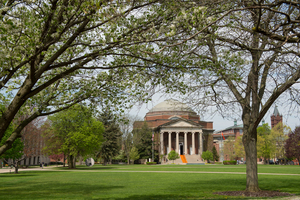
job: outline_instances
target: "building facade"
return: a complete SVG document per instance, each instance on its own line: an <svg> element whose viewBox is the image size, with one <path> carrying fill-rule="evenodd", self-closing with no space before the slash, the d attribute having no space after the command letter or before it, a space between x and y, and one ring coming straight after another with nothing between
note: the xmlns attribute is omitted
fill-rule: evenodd
<svg viewBox="0 0 300 200"><path fill-rule="evenodd" d="M280 121L282 124L282 114L281 116L278 110L277 106L275 106L273 114L271 116L271 128L272 128L278 124Z"/></svg>
<svg viewBox="0 0 300 200"><path fill-rule="evenodd" d="M201 160L201 156L203 151L210 150L212 149L213 141L212 137L213 129L213 122L201 121L199 115L189 107L185 104L173 99L170 99L160 103L152 108L146 115L143 121L136 121L134 124L134 128L139 128L146 122L155 134L156 148L160 154L166 156L171 150L175 150L179 155L194 156L195 159Z"/></svg>

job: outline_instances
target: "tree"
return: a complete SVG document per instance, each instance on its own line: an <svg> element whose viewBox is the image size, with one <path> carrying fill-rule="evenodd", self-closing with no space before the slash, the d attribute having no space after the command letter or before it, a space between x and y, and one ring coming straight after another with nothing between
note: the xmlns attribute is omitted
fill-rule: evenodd
<svg viewBox="0 0 300 200"><path fill-rule="evenodd" d="M121 139L121 134L122 134L114 116L109 110L106 110L99 115L98 120L101 121L105 129L103 135L104 141L101 146L99 154L104 160L104 165L106 165L108 161L109 161L115 156L119 153L120 148L120 144L119 140Z"/></svg>
<svg viewBox="0 0 300 200"><path fill-rule="evenodd" d="M123 117L122 122L121 120L119 124L120 128L120 129L122 133L122 147L127 158L127 164L130 164L130 153L133 146L133 136L132 134L133 124L136 120L137 121L136 117L130 116L131 115L127 115Z"/></svg>
<svg viewBox="0 0 300 200"><path fill-rule="evenodd" d="M152 131L148 126L146 122L145 122L141 128L133 130L133 142L134 146L138 149L139 154L142 159L147 159L151 157L152 153Z"/></svg>
<svg viewBox="0 0 300 200"><path fill-rule="evenodd" d="M245 152L242 140L242 135L241 135L237 137L236 137L235 141L234 146L235 155L238 157L240 157L244 158L245 156Z"/></svg>
<svg viewBox="0 0 300 200"><path fill-rule="evenodd" d="M214 161L218 161L219 159L219 155L217 151L215 146L213 146L212 151L213 155L213 159Z"/></svg>
<svg viewBox="0 0 300 200"><path fill-rule="evenodd" d="M237 157L235 153L235 145L234 147L235 142L235 138L231 136L232 137L228 137L224 142L223 153L224 151L224 160L228 160L227 159L231 160L235 160L236 156Z"/></svg>
<svg viewBox="0 0 300 200"><path fill-rule="evenodd" d="M271 129L270 140L272 141L273 147L271 154L272 157L275 158L284 158L285 154L284 146L288 137L288 133L291 132L291 128L286 125L285 125L280 122L278 124Z"/></svg>
<svg viewBox="0 0 300 200"><path fill-rule="evenodd" d="M288 139L287 139L284 147L285 149L285 155L288 159L292 159L297 158L299 163L300 159L300 127L296 127L295 130L288 134Z"/></svg>
<svg viewBox="0 0 300 200"><path fill-rule="evenodd" d="M259 127L257 129L257 158L259 158L263 157L264 159L264 164L269 164L268 160L270 159L273 146L270 135L271 134L271 130L269 125L266 123Z"/></svg>
<svg viewBox="0 0 300 200"><path fill-rule="evenodd" d="M178 153L173 150L171 150L168 155L168 159L171 160L173 160L173 164L174 164L174 160L178 159L179 158L180 158Z"/></svg>
<svg viewBox="0 0 300 200"><path fill-rule="evenodd" d="M18 140L15 140L12 146L12 148L5 152L6 153L2 155L1 154L0 159L3 158L7 163L9 158L13 160L12 165L13 165L15 169L15 173L18 173L18 167L20 160L21 159L22 159L23 154L24 144L20 138L16 139ZM9 129L7 129L6 133L2 140L0 141L0 145L4 143L7 138L12 134L13 129L10 125Z"/></svg>
<svg viewBox="0 0 300 200"><path fill-rule="evenodd" d="M63 167L65 167L65 154L60 150L64 141L63 142L63 138L58 134L55 134L53 129L51 129L51 122L48 118L42 126L43 131L42 135L45 141L44 146L42 150L43 153L49 155L49 157L56 160L61 157L59 156L62 155L63 155L63 159L62 157L63 163Z"/></svg>
<svg viewBox="0 0 300 200"><path fill-rule="evenodd" d="M104 130L102 123L96 120L93 116L91 110L86 107L80 105L76 105L68 110L66 110L48 117L51 122L51 127L47 136L49 137L49 134L52 134L53 138L57 138L60 142L59 144L61 145L57 153L63 153L68 156L68 164L69 168L75 168L75 163L77 155L83 156L91 154L95 152L99 149L103 140L102 134Z"/></svg>
<svg viewBox="0 0 300 200"><path fill-rule="evenodd" d="M140 158L140 156L137 148L136 147L132 147L130 151L130 152L129 156L132 161L133 159L133 164L134 162L134 161Z"/></svg>
<svg viewBox="0 0 300 200"><path fill-rule="evenodd" d="M294 102L299 103L299 87L296 86L300 78L298 45L299 33L298 28L299 24L298 17L300 9L297 3L288 1L222 1L217 3L209 1L202 1L197 3L191 8L189 4L183 5L181 14L168 30L177 43L173 44L159 41L155 43L158 47L152 57L157 63L161 63L161 72L163 67L173 65L183 72L172 70L174 77L165 79L162 84L168 87L167 91L172 91L174 88L186 95L185 100L199 106L199 110L205 111L215 107L222 116L240 115L243 122L243 142L247 159L246 168L246 191L253 192L259 191L257 171L257 129L258 125L275 101L283 100L287 102ZM169 55L159 57L158 54Z"/></svg>
<svg viewBox="0 0 300 200"><path fill-rule="evenodd" d="M159 29L159 27L172 12L164 2L156 0L144 1L106 1L77 0L73 1L65 0L45 0L29 1L5 0L0 2L0 43L1 47L0 54L0 86L1 98L6 97L8 104L2 111L0 122L0 139L2 139L6 130L17 115L26 113L28 117L16 126L12 134L0 148L0 155L10 148L14 140L21 136L22 129L31 121L40 116L50 115L68 108L77 103L82 102L89 98L93 103L102 102L113 105L120 104L124 106L131 101L131 97L139 96L139 100L145 99L148 94L148 88L152 89L152 85L145 85L146 80L152 79L148 76L139 76L138 72L144 70L138 62L132 62L128 65L118 62L114 57L135 57L129 52L129 47L135 44L146 44L143 48L146 52L150 48L146 45L157 39L157 35L153 34L153 30ZM121 55L121 48L127 53ZM165 36L162 40L169 38ZM155 64L151 68L155 68Z"/></svg>
<svg viewBox="0 0 300 200"><path fill-rule="evenodd" d="M211 151L207 150L208 151L203 152L201 157L203 158L201 159L207 160L208 163L210 161L208 160L213 160L213 153Z"/></svg>

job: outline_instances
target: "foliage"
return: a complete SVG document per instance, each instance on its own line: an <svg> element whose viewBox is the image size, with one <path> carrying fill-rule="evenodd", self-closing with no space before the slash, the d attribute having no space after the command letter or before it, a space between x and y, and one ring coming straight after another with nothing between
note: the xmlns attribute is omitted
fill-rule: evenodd
<svg viewBox="0 0 300 200"><path fill-rule="evenodd" d="M234 149L236 157L245 157L245 152L242 140L242 135L241 135L237 137L236 137L234 145Z"/></svg>
<svg viewBox="0 0 300 200"><path fill-rule="evenodd" d="M173 162L174 164L174 160L175 160L179 158L180 158L178 153L174 150L171 150L168 155L168 159L171 160L173 160Z"/></svg>
<svg viewBox="0 0 300 200"><path fill-rule="evenodd" d="M75 158L79 155L83 156L94 153L98 149L100 148L101 143L103 140L102 134L104 130L102 123L97 121L92 115L92 111L86 107L80 105L76 105L68 110L66 110L49 117L51 124L50 128L46 132L46 137L52 137L58 139L61 145L57 152L58 153L63 153L68 156L69 168L75 168ZM52 143L46 143L46 151L47 149L47 145Z"/></svg>
<svg viewBox="0 0 300 200"><path fill-rule="evenodd" d="M123 116L123 120L119 122L120 129L122 133L122 145L124 152L124 153L127 158L127 164L130 164L130 156L129 156L131 149L133 146L133 136L132 134L133 124L136 120L136 118L132 116L128 115L124 115L126 116Z"/></svg>
<svg viewBox="0 0 300 200"><path fill-rule="evenodd" d="M164 66L174 66L174 73L160 83L166 87L166 91L171 92L175 90L181 92L185 101L197 106L198 110L218 112L223 116L240 115L243 122L243 142L247 159L251 164L247 164L247 183L246 190L250 192L259 192L257 170L257 127L274 102L282 100L286 103L291 103L295 109L300 109L295 105L299 104L299 82L300 74L299 65L298 38L299 26L298 16L300 12L299 6L285 1L266 1L222 1L217 4L212 1L201 1L201 5L197 4L193 6L187 3L181 6L182 12L177 21L169 26L173 28L172 37L177 43L155 42L158 48L157 53L151 57L156 63L160 63L162 74L167 74ZM159 52L166 57L158 56ZM136 56L144 54L140 51ZM181 69L179 73L176 69Z"/></svg>
<svg viewBox="0 0 300 200"><path fill-rule="evenodd" d="M290 127L279 122L278 124L271 129L270 139L272 142L271 157L276 158L284 158L285 156L285 152L284 147L286 140L288 137L288 133L291 132L291 128Z"/></svg>
<svg viewBox="0 0 300 200"><path fill-rule="evenodd" d="M213 146L212 151L213 155L213 159L214 161L218 161L219 160L219 156L215 146Z"/></svg>
<svg viewBox="0 0 300 200"><path fill-rule="evenodd" d="M288 159L292 159L297 158L299 163L300 159L300 127L296 127L295 130L288 134L288 139L287 139L284 147L285 149L285 155Z"/></svg>
<svg viewBox="0 0 300 200"><path fill-rule="evenodd" d="M203 152L201 158L202 156L202 159L209 161L209 160L213 160L213 153L211 151L207 150L208 151Z"/></svg>
<svg viewBox="0 0 300 200"><path fill-rule="evenodd" d="M259 127L257 129L257 135L258 133L257 140L257 158L259 158L263 157L264 159L264 163L267 164L268 164L268 160L269 160L271 156L272 142L270 139L271 130L269 125L266 123Z"/></svg>
<svg viewBox="0 0 300 200"><path fill-rule="evenodd" d="M156 165L158 163L154 162L146 162L146 165Z"/></svg>
<svg viewBox="0 0 300 200"><path fill-rule="evenodd" d="M17 119L17 116L26 114L27 118L16 126L12 135L0 148L0 154L7 150L15 139L21 136L22 129L31 121L39 116L46 116L60 111L80 102L89 102L110 105L114 108L129 107L134 97L139 97L139 100L146 100L148 96L148 89L152 89L153 84L145 84L147 80L151 80L151 76L143 76L139 73L145 70L140 63L135 61L133 53L138 51L134 44L144 44L143 51L155 51L146 44L157 40L158 34L165 31L159 30L161 24L167 27L166 20L171 18L160 17L174 15L174 10L168 10L169 1L165 3L154 0L146 1L85 1L81 0L67 1L59 0L55 1L45 0L27 1L5 0L0 2L0 43L1 47L0 52L0 93L1 101L7 102L7 107L2 110L3 114L0 118L0 139L2 139L6 130L13 120ZM133 59L129 64L121 62L124 58ZM159 40L165 40L170 36L163 36ZM151 68L155 69L155 64ZM153 62L149 60L144 62Z"/></svg>
<svg viewBox="0 0 300 200"><path fill-rule="evenodd" d="M137 148L136 147L132 147L129 155L130 159L134 161L140 158L140 156Z"/></svg>
<svg viewBox="0 0 300 200"><path fill-rule="evenodd" d="M151 157L152 153L152 131L148 126L146 122L144 122L143 126L139 129L137 129L133 130L133 143L136 148L137 148L141 159L147 159Z"/></svg>
<svg viewBox="0 0 300 200"><path fill-rule="evenodd" d="M234 147L235 142L235 138L231 136L227 138L224 142L223 153L224 151L224 158L225 160L229 159L230 160L234 160L236 156L235 151L235 145Z"/></svg>
<svg viewBox="0 0 300 200"><path fill-rule="evenodd" d="M120 144L119 140L121 140L121 132L119 127L116 121L116 119L113 115L109 110L105 110L105 111L101 113L98 117L98 120L101 121L105 129L103 133L104 142L102 144L99 153L100 157L104 159L104 166L111 159L119 153L120 148Z"/></svg>
<svg viewBox="0 0 300 200"><path fill-rule="evenodd" d="M9 159L13 159L17 160L21 158L23 155L24 144L21 139L22 138L18 138L17 141L16 139L12 145L12 148L8 150L2 155L1 154L0 159L3 158L7 160ZM3 144L12 133L13 129L11 125L7 130L5 134L0 143L0 145Z"/></svg>
<svg viewBox="0 0 300 200"><path fill-rule="evenodd" d="M223 164L226 165L236 165L237 161L231 160L229 161L223 161Z"/></svg>
<svg viewBox="0 0 300 200"><path fill-rule="evenodd" d="M122 150L120 150L118 155L113 158L116 160L123 160L125 155L124 156L124 151Z"/></svg>

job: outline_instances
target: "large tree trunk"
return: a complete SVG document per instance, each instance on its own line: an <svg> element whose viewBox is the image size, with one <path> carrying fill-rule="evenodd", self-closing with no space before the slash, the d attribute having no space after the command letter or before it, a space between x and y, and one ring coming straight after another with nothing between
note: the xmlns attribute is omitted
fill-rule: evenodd
<svg viewBox="0 0 300 200"><path fill-rule="evenodd" d="M256 133L256 129L253 129L251 133L246 130L244 130L243 141L245 150L246 158L246 191L251 192L256 192L260 190L258 184L257 165L257 150L256 146L257 140Z"/></svg>
<svg viewBox="0 0 300 200"><path fill-rule="evenodd" d="M75 168L74 161L74 156L73 155L69 155L68 162L69 169L74 169Z"/></svg>
<svg viewBox="0 0 300 200"><path fill-rule="evenodd" d="M18 172L18 161L16 161L15 164L15 174L19 173Z"/></svg>

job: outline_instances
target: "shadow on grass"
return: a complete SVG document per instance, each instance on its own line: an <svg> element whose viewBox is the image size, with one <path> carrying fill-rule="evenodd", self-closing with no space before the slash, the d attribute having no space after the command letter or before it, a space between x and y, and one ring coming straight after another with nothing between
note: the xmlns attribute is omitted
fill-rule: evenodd
<svg viewBox="0 0 300 200"><path fill-rule="evenodd" d="M42 182L28 183L18 186L18 191L14 188L5 188L5 190L0 190L1 199L85 199L90 197L94 192L99 193L103 192L107 192L111 190L123 188L123 186L101 185L86 184L76 183L70 183L48 182Z"/></svg>

